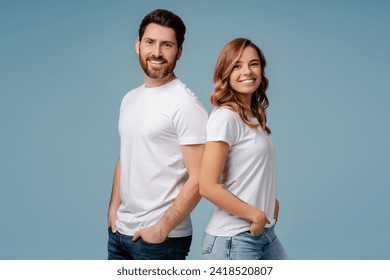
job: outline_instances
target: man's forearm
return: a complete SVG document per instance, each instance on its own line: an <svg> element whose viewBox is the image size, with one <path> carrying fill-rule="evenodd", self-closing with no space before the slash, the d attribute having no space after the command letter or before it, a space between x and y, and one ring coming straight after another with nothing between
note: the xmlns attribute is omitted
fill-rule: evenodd
<svg viewBox="0 0 390 280"><path fill-rule="evenodd" d="M192 211L200 200L199 187L199 177L200 169L204 148L204 144L194 145L182 146L183 159L189 175L189 178L182 188L170 207L157 223L152 226L140 230L135 233L133 240L136 240L140 237L151 243L159 243L164 241L172 230L180 224Z"/></svg>
<svg viewBox="0 0 390 280"><path fill-rule="evenodd" d="M188 216L197 205L201 197L199 194L198 185L198 178L192 178L190 177L185 184L172 205L165 214L158 222L157 225L161 228L162 232L166 236Z"/></svg>
<svg viewBox="0 0 390 280"><path fill-rule="evenodd" d="M112 188L112 191L110 201L110 208L112 207L117 209L119 206L121 202L120 197L120 177L121 167L120 160L118 160L114 173Z"/></svg>
<svg viewBox="0 0 390 280"><path fill-rule="evenodd" d="M116 213L121 203L120 194L120 175L121 167L119 159L118 161L115 169L112 187L112 190L108 212L108 222L109 226L115 229L115 227Z"/></svg>

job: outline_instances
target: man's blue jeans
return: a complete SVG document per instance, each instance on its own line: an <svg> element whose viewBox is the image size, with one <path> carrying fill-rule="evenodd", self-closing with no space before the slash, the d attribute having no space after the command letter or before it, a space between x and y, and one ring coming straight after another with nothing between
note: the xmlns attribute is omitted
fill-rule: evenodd
<svg viewBox="0 0 390 280"><path fill-rule="evenodd" d="M133 236L124 235L118 232L113 233L110 227L108 230L109 234L108 241L108 259L111 260L185 260L189 252L192 239L192 236L173 238L167 238L164 242L157 244L152 244L144 241L141 237L137 241L132 241Z"/></svg>
<svg viewBox="0 0 390 280"><path fill-rule="evenodd" d="M274 232L274 227L269 228L265 228L263 232L259 235L255 236L248 232L244 232L234 236L215 236L205 233L203 238L202 253L203 259L208 260L281 260L288 259L288 257L280 242Z"/></svg>

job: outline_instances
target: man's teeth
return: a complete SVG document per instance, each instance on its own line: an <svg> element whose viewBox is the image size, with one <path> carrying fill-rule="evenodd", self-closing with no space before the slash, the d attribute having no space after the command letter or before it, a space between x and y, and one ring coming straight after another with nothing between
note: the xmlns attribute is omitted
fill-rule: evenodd
<svg viewBox="0 0 390 280"><path fill-rule="evenodd" d="M160 61L150 60L151 63L156 64L163 64L163 61Z"/></svg>

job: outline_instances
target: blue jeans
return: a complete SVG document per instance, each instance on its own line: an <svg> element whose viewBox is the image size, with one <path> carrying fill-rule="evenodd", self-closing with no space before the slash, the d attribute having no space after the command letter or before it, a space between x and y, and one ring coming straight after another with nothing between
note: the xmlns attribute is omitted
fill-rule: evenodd
<svg viewBox="0 0 390 280"><path fill-rule="evenodd" d="M248 232L244 232L234 236L215 236L205 233L203 238L202 251L203 259L208 260L286 260L288 257L280 242L274 232L274 227L269 228L265 228L263 232L259 235L255 236Z"/></svg>
<svg viewBox="0 0 390 280"><path fill-rule="evenodd" d="M189 252L192 239L192 236L173 238L167 238L164 242L156 244L146 242L140 237L137 241L132 241L133 236L124 235L118 232L113 233L110 227L109 229L108 246L108 259L111 260L185 260Z"/></svg>

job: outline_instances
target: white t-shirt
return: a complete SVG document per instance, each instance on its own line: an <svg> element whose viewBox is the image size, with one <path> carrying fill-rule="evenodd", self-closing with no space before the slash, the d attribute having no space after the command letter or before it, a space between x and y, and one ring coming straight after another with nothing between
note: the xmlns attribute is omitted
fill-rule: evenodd
<svg viewBox="0 0 390 280"><path fill-rule="evenodd" d="M188 178L188 174L184 164L180 145L200 144L205 143L206 134L207 112L195 94L185 85L178 78L160 87L147 88L143 85L131 91L123 98L120 110L119 123L119 132L121 141L120 152L121 173L120 178L120 196L122 202L117 212L117 228L119 232L132 236L138 230L155 224L165 213L171 205ZM180 237L192 235L192 227L190 217L187 217L183 222L170 232L169 237Z"/></svg>
<svg viewBox="0 0 390 280"><path fill-rule="evenodd" d="M271 223L266 225L266 227L272 226L275 222L274 218L275 196L275 160L274 147L269 137L260 127L256 128L251 128L245 124L237 113L225 108L217 108L211 114L207 124L207 142L214 141L223 141L229 144L230 147L224 169L221 176L220 182L226 189L245 202L256 207L265 212L266 216ZM250 221L231 214L215 206L212 212L212 216L206 229L206 232L211 235L222 236L233 236L250 229ZM251 121L258 123L257 118L251 118Z"/></svg>

